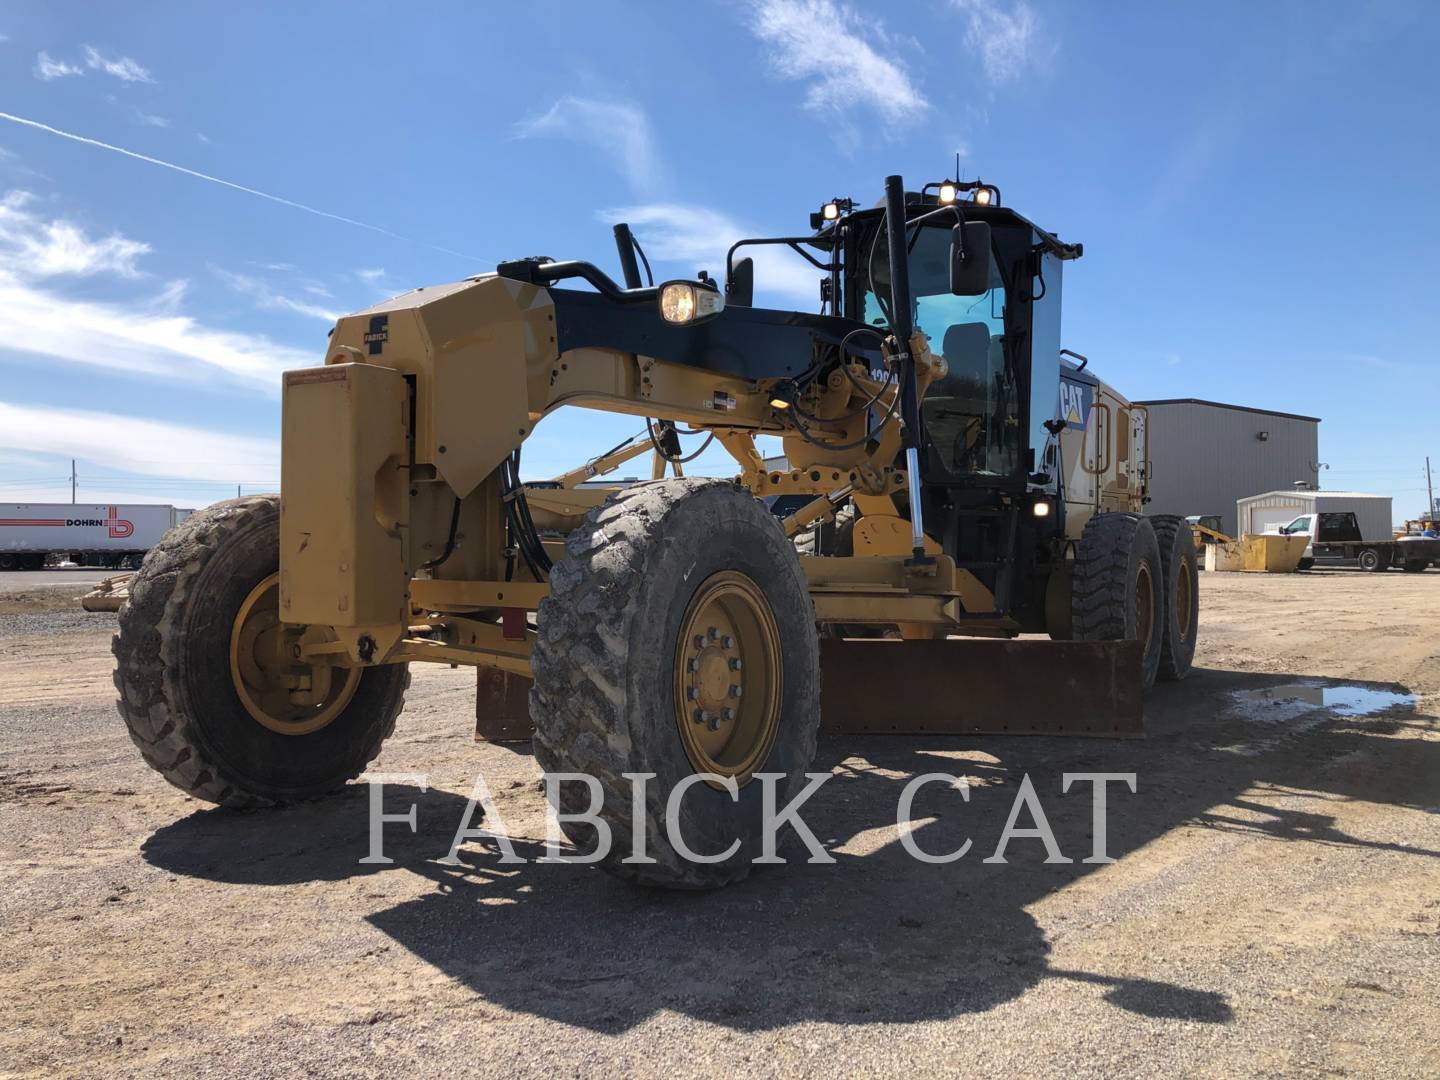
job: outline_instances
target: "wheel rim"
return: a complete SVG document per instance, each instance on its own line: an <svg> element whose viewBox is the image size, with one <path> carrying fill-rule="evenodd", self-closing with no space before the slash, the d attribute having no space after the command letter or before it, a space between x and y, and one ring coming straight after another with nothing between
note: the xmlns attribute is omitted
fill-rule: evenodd
<svg viewBox="0 0 1440 1080"><path fill-rule="evenodd" d="M767 758L779 729L782 671L778 628L768 602L752 580L740 572L726 571L712 575L699 586L683 617L675 656L674 695L677 723L686 754L696 772L733 778L743 785Z"/></svg>
<svg viewBox="0 0 1440 1080"><path fill-rule="evenodd" d="M1143 643L1146 654L1150 648L1154 626L1154 594L1153 581L1149 565L1143 562L1136 577L1136 638Z"/></svg>
<svg viewBox="0 0 1440 1080"><path fill-rule="evenodd" d="M358 686L362 669L307 664L298 658L304 627L281 624L278 613L278 572L259 582L241 605L233 623L230 644L230 665L233 685L242 704L253 719L271 731L290 736L310 734L330 724L350 702Z"/></svg>
<svg viewBox="0 0 1440 1080"><path fill-rule="evenodd" d="M1178 574L1173 602L1177 623L1177 632L1181 641L1187 641L1193 601L1191 576L1188 563L1182 562Z"/></svg>

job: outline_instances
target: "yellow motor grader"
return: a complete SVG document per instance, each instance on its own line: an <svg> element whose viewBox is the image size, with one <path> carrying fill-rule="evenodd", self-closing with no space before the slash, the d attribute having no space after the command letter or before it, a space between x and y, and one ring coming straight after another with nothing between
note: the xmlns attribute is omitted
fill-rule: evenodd
<svg viewBox="0 0 1440 1080"><path fill-rule="evenodd" d="M395 725L414 661L480 668L481 712L520 701L542 767L597 778L613 836L646 835L645 859L606 857L604 867L633 881L703 888L742 878L760 852L763 774L780 776L767 797L786 802L804 785L822 719L835 731L1137 732L1140 694L1157 677L1182 678L1194 653L1198 601L1192 533L1178 517L1145 517L1147 419L1060 346L1062 268L1083 253L1004 206L996 186L953 179L912 192L894 175L874 208L836 198L814 214L807 234L739 240L727 255L724 275L643 285L630 229L616 225L623 284L588 262L522 258L465 281L417 289L338 321L321 366L284 373L281 494L224 501L192 515L152 550L130 584L114 644L121 713L147 762L197 798L238 807L318 797L362 773ZM521 479L521 448L539 422L567 405L644 417L661 468L681 458L680 435L703 432L736 460L732 479L665 478L606 489L579 484L585 470L545 484ZM754 247L783 245L816 267L821 313L754 307ZM671 793L682 783L689 850L731 854L702 864L680 856L659 824ZM781 438L784 466L766 464L756 437ZM593 825L565 822L578 846L594 839ZM636 797L628 776L654 775Z"/></svg>

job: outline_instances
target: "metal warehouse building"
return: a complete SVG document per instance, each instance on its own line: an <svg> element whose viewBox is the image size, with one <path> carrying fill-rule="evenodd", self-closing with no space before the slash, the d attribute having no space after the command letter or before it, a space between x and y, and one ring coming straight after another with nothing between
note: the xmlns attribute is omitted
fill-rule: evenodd
<svg viewBox="0 0 1440 1080"><path fill-rule="evenodd" d="M1148 408L1151 473L1151 501L1145 510L1151 514L1220 515L1225 533L1238 536L1237 500L1259 493L1292 488L1298 481L1317 487L1319 462L1318 439L1319 418L1195 399L1169 399L1136 402Z"/></svg>

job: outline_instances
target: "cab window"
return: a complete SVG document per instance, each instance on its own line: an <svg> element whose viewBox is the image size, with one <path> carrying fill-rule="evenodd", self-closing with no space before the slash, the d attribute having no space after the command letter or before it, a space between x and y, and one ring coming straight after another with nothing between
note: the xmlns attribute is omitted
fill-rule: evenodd
<svg viewBox="0 0 1440 1080"><path fill-rule="evenodd" d="M1312 518L1309 514L1297 518L1293 520L1285 527L1285 531L1289 533L1310 533Z"/></svg>
<svg viewBox="0 0 1440 1080"><path fill-rule="evenodd" d="M948 290L950 227L926 227L921 227L910 256L910 283L915 305L915 326L929 336L931 350L942 353L947 363L948 374L928 387L920 408L933 451L946 472L953 474L1011 475L1020 467L1019 397L1013 367L1007 358L1005 288L991 252L990 289L980 296L955 296ZM884 251L876 251L873 275L866 273L863 318L870 325L886 325L889 300L888 260Z"/></svg>

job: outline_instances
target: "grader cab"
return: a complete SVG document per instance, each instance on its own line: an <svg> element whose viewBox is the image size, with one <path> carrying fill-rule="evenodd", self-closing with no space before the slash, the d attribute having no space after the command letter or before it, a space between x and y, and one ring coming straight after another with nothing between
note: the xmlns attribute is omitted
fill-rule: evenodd
<svg viewBox="0 0 1440 1080"><path fill-rule="evenodd" d="M617 226L623 285L590 263L521 258L473 279L413 291L338 321L322 366L284 374L282 494L223 502L191 516L154 549L131 585L115 645L122 712L147 762L195 797L243 806L316 797L361 773L394 726L414 661L480 668L481 711L507 709L506 730L533 730L536 756L548 773L582 773L599 781L598 814L617 836L646 835L644 859L608 856L601 865L632 881L702 888L742 878L758 855L761 808L802 788L822 719L831 731L1136 733L1141 692L1157 677L1183 678L1193 657L1198 600L1191 531L1179 518L1146 517L1146 415L1061 352L1062 267L1083 253L1003 206L994 186L949 181L912 193L890 176L881 205L827 202L804 235L737 241L720 283L708 277L642 285L629 228ZM521 449L539 422L567 405L644 417L657 479L608 490L579 485L598 465L541 484L521 477ZM754 307L753 247L786 246L815 266L823 300L820 314ZM687 431L715 440L737 463L731 479L665 477ZM660 822L679 793L690 838L677 850ZM780 438L785 467L768 466L756 439ZM594 842L593 824L565 822L572 841ZM585 787L561 790L561 805L583 808ZM725 854L698 863L681 850ZM654 777L637 793L628 777Z"/></svg>

